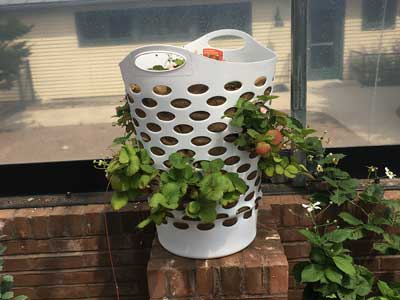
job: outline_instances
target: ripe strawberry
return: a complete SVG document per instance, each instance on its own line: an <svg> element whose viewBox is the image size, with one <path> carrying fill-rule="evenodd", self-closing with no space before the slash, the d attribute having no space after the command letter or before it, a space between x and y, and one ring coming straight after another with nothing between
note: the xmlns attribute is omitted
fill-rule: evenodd
<svg viewBox="0 0 400 300"><path fill-rule="evenodd" d="M275 129L272 129L267 132L267 135L269 135L273 137L273 141L272 139L271 144L276 146L280 144L282 142L283 138L282 134L279 130Z"/></svg>
<svg viewBox="0 0 400 300"><path fill-rule="evenodd" d="M258 155L265 155L270 153L272 149L270 145L268 143L264 142L258 142L255 150Z"/></svg>

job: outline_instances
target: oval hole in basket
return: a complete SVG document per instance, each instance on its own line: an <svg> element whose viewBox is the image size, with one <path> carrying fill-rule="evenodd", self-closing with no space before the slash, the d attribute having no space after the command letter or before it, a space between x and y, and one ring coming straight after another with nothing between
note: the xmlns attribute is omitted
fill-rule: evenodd
<svg viewBox="0 0 400 300"><path fill-rule="evenodd" d="M151 98L143 98L142 101L143 105L147 107L151 107L149 108L157 106L157 104L156 100L155 100Z"/></svg>
<svg viewBox="0 0 400 300"><path fill-rule="evenodd" d="M258 176L255 182L256 187L258 184L259 186L262 177L260 176Z"/></svg>
<svg viewBox="0 0 400 300"><path fill-rule="evenodd" d="M176 145L178 142L179 141L175 138L170 136L165 136L160 138L161 143L165 145Z"/></svg>
<svg viewBox="0 0 400 300"><path fill-rule="evenodd" d="M243 218L246 219L250 218L252 215L252 209L251 209L247 211L243 214Z"/></svg>
<svg viewBox="0 0 400 300"><path fill-rule="evenodd" d="M229 203L225 205L223 205L221 206L225 209L229 209L232 208L236 206L238 202L238 200L235 201L230 203Z"/></svg>
<svg viewBox="0 0 400 300"><path fill-rule="evenodd" d="M251 159L258 157L258 154L254 151L252 152L250 152L249 157Z"/></svg>
<svg viewBox="0 0 400 300"><path fill-rule="evenodd" d="M191 119L196 121L200 121L208 119L210 117L210 113L209 113L205 111L197 111L192 113L191 112L190 117Z"/></svg>
<svg viewBox="0 0 400 300"><path fill-rule="evenodd" d="M215 156L219 156L224 154L227 150L225 147L213 147L215 148L211 148L208 152L210 155Z"/></svg>
<svg viewBox="0 0 400 300"><path fill-rule="evenodd" d="M256 178L258 172L256 170L252 172L247 176L247 180L254 180L252 179Z"/></svg>
<svg viewBox="0 0 400 300"><path fill-rule="evenodd" d="M259 87L265 85L267 79L266 76L261 76L259 77L255 80L254 85Z"/></svg>
<svg viewBox="0 0 400 300"><path fill-rule="evenodd" d="M230 227L236 224L238 220L237 217L232 218L228 219L222 222L223 226Z"/></svg>
<svg viewBox="0 0 400 300"><path fill-rule="evenodd" d="M224 138L225 141L231 143L235 142L236 139L238 139L239 135L238 133L234 133L232 134L226 135Z"/></svg>
<svg viewBox="0 0 400 300"><path fill-rule="evenodd" d="M163 85L157 85L153 87L153 92L158 95L167 95L171 93L172 91L172 90L169 86Z"/></svg>
<svg viewBox="0 0 400 300"><path fill-rule="evenodd" d="M238 156L232 156L227 158L226 158L224 162L225 165L233 165L239 162L240 161L240 157Z"/></svg>
<svg viewBox="0 0 400 300"><path fill-rule="evenodd" d="M269 87L265 89L264 94L265 96L269 96L270 95L272 91L272 87Z"/></svg>
<svg viewBox="0 0 400 300"><path fill-rule="evenodd" d="M153 123L150 123L146 124L146 126L149 130L153 132L157 132L161 131L161 127L157 124Z"/></svg>
<svg viewBox="0 0 400 300"><path fill-rule="evenodd" d="M207 104L211 106L218 106L223 105L226 101L227 99L225 97L219 96L215 96L211 98L210 97L207 101Z"/></svg>
<svg viewBox="0 0 400 300"><path fill-rule="evenodd" d="M250 193L245 197L245 199L243 200L247 201L251 201L253 199L255 192L254 191Z"/></svg>
<svg viewBox="0 0 400 300"><path fill-rule="evenodd" d="M215 225L212 223L200 223L202 224L198 224L197 227L200 230L204 231L211 230L213 228L214 228Z"/></svg>
<svg viewBox="0 0 400 300"><path fill-rule="evenodd" d="M187 223L179 222L175 222L174 221L173 226L179 229L184 230L189 228L189 225Z"/></svg>
<svg viewBox="0 0 400 300"><path fill-rule="evenodd" d="M130 88L133 93L140 93L141 91L141 87L137 84L133 83L129 85Z"/></svg>
<svg viewBox="0 0 400 300"><path fill-rule="evenodd" d="M248 101L254 98L255 94L252 92L245 92L247 93L244 93L239 97Z"/></svg>
<svg viewBox="0 0 400 300"><path fill-rule="evenodd" d="M255 209L257 210L259 206L259 203L261 199L261 197L257 197L255 201Z"/></svg>
<svg viewBox="0 0 400 300"><path fill-rule="evenodd" d="M189 125L185 124L179 124L174 127L174 131L178 133L185 134L187 134L193 131L193 127Z"/></svg>
<svg viewBox="0 0 400 300"><path fill-rule="evenodd" d="M229 215L224 213L218 213L216 217L216 219L224 219L229 217Z"/></svg>
<svg viewBox="0 0 400 300"><path fill-rule="evenodd" d="M203 146L208 144L212 141L211 140L209 137L203 136L198 136L200 137L196 137L191 140L191 143L197 146Z"/></svg>
<svg viewBox="0 0 400 300"><path fill-rule="evenodd" d="M189 100L185 99L175 99L171 101L171 105L176 108L181 108L181 109L189 107L191 104L191 102Z"/></svg>
<svg viewBox="0 0 400 300"><path fill-rule="evenodd" d="M243 48L245 44L245 40L243 38L236 36L229 35L225 35L222 37L216 37L208 41L209 45L214 48L225 49L239 49Z"/></svg>
<svg viewBox="0 0 400 300"><path fill-rule="evenodd" d="M238 173L243 173L249 170L251 166L250 164L244 164L240 166L237 170Z"/></svg>
<svg viewBox="0 0 400 300"><path fill-rule="evenodd" d="M171 166L170 162L171 161L167 160L163 162L163 165L168 168L172 167Z"/></svg>
<svg viewBox="0 0 400 300"><path fill-rule="evenodd" d="M208 91L209 87L207 85L201 84L195 84L188 87L188 91L193 94L202 94Z"/></svg>
<svg viewBox="0 0 400 300"><path fill-rule="evenodd" d="M227 117L232 118L236 112L237 110L237 108L235 107L230 107L232 108L227 108L229 109L225 110L224 115Z"/></svg>
<svg viewBox="0 0 400 300"><path fill-rule="evenodd" d="M141 132L140 135L141 137L144 142L149 142L151 139L151 137L147 134L143 132Z"/></svg>
<svg viewBox="0 0 400 300"><path fill-rule="evenodd" d="M151 147L150 150L153 154L160 156L164 155L165 153L166 152L162 149L158 147Z"/></svg>
<svg viewBox="0 0 400 300"><path fill-rule="evenodd" d="M146 113L142 110L137 108L136 110L135 108L135 112L137 116L141 118L145 118L146 117Z"/></svg>
<svg viewBox="0 0 400 300"><path fill-rule="evenodd" d="M220 122L216 122L218 123L213 123L208 126L207 129L212 132L220 132L224 131L227 127L227 124Z"/></svg>
<svg viewBox="0 0 400 300"><path fill-rule="evenodd" d="M134 118L132 116L132 121L137 128L139 125L138 121Z"/></svg>
<svg viewBox="0 0 400 300"><path fill-rule="evenodd" d="M193 157L195 156L195 152L189 149L180 149L182 150L178 150L177 152L182 154L183 156L188 157Z"/></svg>
<svg viewBox="0 0 400 300"><path fill-rule="evenodd" d="M239 81L233 81L229 82L224 85L224 89L228 91L234 91L238 90L242 87L242 83Z"/></svg>
<svg viewBox="0 0 400 300"><path fill-rule="evenodd" d="M237 211L236 213L237 215L242 213L246 211L252 209L248 206L242 206L244 207L240 207Z"/></svg>
<svg viewBox="0 0 400 300"><path fill-rule="evenodd" d="M133 98L130 94L126 94L126 96L125 97L128 102L133 104L134 103L134 99Z"/></svg>
<svg viewBox="0 0 400 300"><path fill-rule="evenodd" d="M158 113L157 112L157 116L160 120L165 121L170 121L174 119L175 119L175 115L173 113L165 111L163 111Z"/></svg>

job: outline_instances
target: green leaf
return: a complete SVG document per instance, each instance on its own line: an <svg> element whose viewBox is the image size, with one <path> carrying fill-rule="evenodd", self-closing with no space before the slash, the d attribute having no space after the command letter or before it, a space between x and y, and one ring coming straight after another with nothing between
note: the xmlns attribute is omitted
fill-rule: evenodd
<svg viewBox="0 0 400 300"><path fill-rule="evenodd" d="M216 208L216 202L211 201L201 202L201 209L199 213L199 216L201 220L205 223L211 223L215 220L217 215Z"/></svg>
<svg viewBox="0 0 400 300"><path fill-rule="evenodd" d="M125 147L121 148L121 149L119 153L119 162L122 164L127 164L129 161L129 155Z"/></svg>
<svg viewBox="0 0 400 300"><path fill-rule="evenodd" d="M348 260L348 259L341 256L335 256L332 258L336 266L342 271L347 274L351 276L354 276L356 273L356 271L351 260Z"/></svg>
<svg viewBox="0 0 400 300"><path fill-rule="evenodd" d="M28 297L24 295L21 295L17 296L13 299L16 300L24 300L28 299Z"/></svg>
<svg viewBox="0 0 400 300"><path fill-rule="evenodd" d="M224 161L221 159L214 159L216 160L212 160L209 164L209 168L211 172L217 172L221 170L224 166Z"/></svg>
<svg viewBox="0 0 400 300"><path fill-rule="evenodd" d="M285 174L284 173L284 170L282 166L278 165L277 166L276 164L275 169L276 174L281 175Z"/></svg>
<svg viewBox="0 0 400 300"><path fill-rule="evenodd" d="M323 264L326 262L326 256L324 250L320 248L314 247L311 250L310 254L310 258L312 262L322 265Z"/></svg>
<svg viewBox="0 0 400 300"><path fill-rule="evenodd" d="M294 276L296 281L300 283L301 281L301 274L303 270L306 266L310 264L311 263L307 262L303 261L304 262L298 262L294 267L292 271L292 272Z"/></svg>
<svg viewBox="0 0 400 300"><path fill-rule="evenodd" d="M149 184L151 180L151 177L148 175L144 175L140 176L140 177L138 185L140 189L145 189Z"/></svg>
<svg viewBox="0 0 400 300"><path fill-rule="evenodd" d="M196 214L201 210L201 206L199 202L195 201L191 201L187 206L187 210L191 215L195 215Z"/></svg>
<svg viewBox="0 0 400 300"><path fill-rule="evenodd" d="M381 227L374 225L370 224L366 224L363 226L366 230L374 232L378 234L383 234L385 232Z"/></svg>
<svg viewBox="0 0 400 300"><path fill-rule="evenodd" d="M149 202L149 206L152 208L156 208L161 205L167 204L167 201L163 194L159 193L156 193L150 198Z"/></svg>
<svg viewBox="0 0 400 300"><path fill-rule="evenodd" d="M174 153L169 156L169 161L171 164L171 166L177 169L184 169L187 165L189 160L180 153Z"/></svg>
<svg viewBox="0 0 400 300"><path fill-rule="evenodd" d="M343 275L332 267L329 267L325 270L325 274L326 278L332 282L336 283L340 285L341 285L342 281Z"/></svg>
<svg viewBox="0 0 400 300"><path fill-rule="evenodd" d="M266 176L271 177L274 175L275 171L275 170L274 166L269 166L265 168L264 172Z"/></svg>
<svg viewBox="0 0 400 300"><path fill-rule="evenodd" d="M7 292L6 292L1 295L1 299L5 300L12 299L14 296L14 292L10 291L9 291Z"/></svg>
<svg viewBox="0 0 400 300"><path fill-rule="evenodd" d="M298 232L308 239L309 242L315 245L320 245L320 243L321 241L319 236L315 233L307 229L302 229Z"/></svg>
<svg viewBox="0 0 400 300"><path fill-rule="evenodd" d="M352 234L353 230L351 229L335 229L335 230L328 233L323 236L323 239L329 241L336 243L341 243L349 238Z"/></svg>
<svg viewBox="0 0 400 300"><path fill-rule="evenodd" d="M382 295L389 297L393 297L396 296L394 290L392 290L386 282L379 280L377 284L378 288Z"/></svg>
<svg viewBox="0 0 400 300"><path fill-rule="evenodd" d="M244 122L244 116L242 115L238 115L231 119L230 124L231 125L235 127L242 127Z"/></svg>
<svg viewBox="0 0 400 300"><path fill-rule="evenodd" d="M126 174L127 176L131 176L135 174L139 171L140 167L140 161L138 156L136 155L131 155L129 159L129 163L127 168L126 170Z"/></svg>
<svg viewBox="0 0 400 300"><path fill-rule="evenodd" d="M350 214L351 213L345 212L341 212L339 215L339 217L345 221L347 223L351 225L357 226L358 225L363 225L364 223L362 221L355 217Z"/></svg>
<svg viewBox="0 0 400 300"><path fill-rule="evenodd" d="M236 190L243 194L244 193L246 192L247 188L247 186L244 180L240 178L238 174L237 173L233 173L229 172L231 173L226 173L225 176L227 176L234 186Z"/></svg>
<svg viewBox="0 0 400 300"><path fill-rule="evenodd" d="M112 206L114 210L118 210L122 208L128 204L129 199L126 193L116 192L114 192L112 196L111 203Z"/></svg>
<svg viewBox="0 0 400 300"><path fill-rule="evenodd" d="M321 280L323 278L324 274L324 270L323 266L316 264L310 264L304 268L301 274L301 282L305 283L308 282L317 282Z"/></svg>

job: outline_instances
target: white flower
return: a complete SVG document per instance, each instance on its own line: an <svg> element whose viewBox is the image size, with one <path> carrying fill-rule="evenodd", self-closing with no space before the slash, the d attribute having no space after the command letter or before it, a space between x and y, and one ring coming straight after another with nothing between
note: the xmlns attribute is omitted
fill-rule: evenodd
<svg viewBox="0 0 400 300"><path fill-rule="evenodd" d="M316 170L319 174L320 173L324 171L323 167L319 164L318 163Z"/></svg>
<svg viewBox="0 0 400 300"><path fill-rule="evenodd" d="M314 156L312 155L308 155L307 158L310 162L311 161L314 159Z"/></svg>
<svg viewBox="0 0 400 300"><path fill-rule="evenodd" d="M390 179L394 179L392 178L396 177L396 174L395 174L386 167L385 168L385 172L386 176Z"/></svg>
<svg viewBox="0 0 400 300"><path fill-rule="evenodd" d="M321 202L317 201L318 202L307 204L302 204L302 207L306 209L308 213L310 213L314 211L315 210L321 210L321 207L320 206Z"/></svg>

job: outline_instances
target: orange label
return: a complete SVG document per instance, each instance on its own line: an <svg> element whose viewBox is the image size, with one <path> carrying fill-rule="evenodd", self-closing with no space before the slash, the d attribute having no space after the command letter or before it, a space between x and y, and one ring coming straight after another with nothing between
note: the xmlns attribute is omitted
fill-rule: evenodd
<svg viewBox="0 0 400 300"><path fill-rule="evenodd" d="M223 51L217 49L209 48L204 48L203 51L203 56L205 56L209 58L222 61L223 59Z"/></svg>

